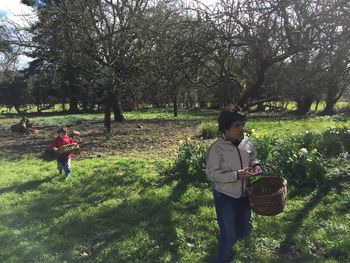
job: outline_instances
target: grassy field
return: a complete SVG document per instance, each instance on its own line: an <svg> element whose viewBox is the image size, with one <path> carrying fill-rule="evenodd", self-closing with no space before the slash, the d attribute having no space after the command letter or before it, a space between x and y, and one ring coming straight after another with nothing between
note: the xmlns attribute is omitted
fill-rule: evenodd
<svg viewBox="0 0 350 263"><path fill-rule="evenodd" d="M260 132L269 135L279 134L283 136L292 134L301 133L307 131L320 131L326 128L341 125L350 126L350 118L348 117L335 115L336 116L324 116L309 118L299 118L291 116L289 117L278 117L272 118L268 115L263 116L259 115L259 116L252 114L249 118L247 125L248 129L254 128ZM141 112L127 112L124 114L126 119L130 121L134 121L136 120L140 122L149 120L166 121L190 121L196 124L204 122L216 123L218 112L214 111L198 111L180 110L177 118L174 118L171 110L146 110ZM76 125L91 122L103 122L103 114L71 114L69 115L47 116L42 117L38 116L30 117L31 122L36 126ZM8 129L11 124L18 123L19 119L18 116L6 117L4 115L0 115L0 129Z"/></svg>
<svg viewBox="0 0 350 263"><path fill-rule="evenodd" d="M68 181L64 181L56 175L55 164L35 159L24 159L15 162L1 161L2 172L0 194L1 209L0 214L0 254L1 262L189 262L211 262L216 243L215 236L217 229L210 187L204 182L195 184L167 176L164 172L170 162L162 160L151 162L133 158L82 160L73 163L73 173ZM331 181L326 186L308 194L292 196L288 202L284 213L274 217L254 216L254 231L250 238L239 243L237 248L238 256L237 262L347 262L350 258L349 212L350 194L349 180L345 178ZM350 173L350 167L343 167L343 173Z"/></svg>
<svg viewBox="0 0 350 263"><path fill-rule="evenodd" d="M169 172L177 153L179 139L193 135L200 122L215 122L215 114L183 113L183 123L169 128L162 136L156 138L143 148L129 138L113 137L108 141L115 140L115 144L105 144L111 148L124 143L138 148L133 152L127 146L122 156L111 153L100 157L79 158L72 163L72 174L68 181L62 180L57 174L54 161L49 162L29 153L20 155L14 147L11 151L5 151L9 144L0 149L0 165L2 173L0 179L0 262L87 262L154 263L171 262L194 263L211 262L215 252L217 228L211 190L205 179L197 181L177 177ZM275 217L265 217L254 214L254 232L249 238L237 244L237 262L350 262L350 166L348 160L334 159L327 173L326 181L312 191L295 190L291 192L284 212ZM319 131L325 128L342 124L350 127L349 119L327 118L281 120L253 119L248 125L249 129L256 128L259 133L285 137L308 130ZM136 136L148 138L164 126L168 113L154 112L150 113L136 113L128 116L132 125L148 120ZM62 122L77 125L82 122L86 125L96 126L102 115L73 115L75 116L43 117L33 118L33 122L45 126L57 125ZM171 150L157 153L148 158L143 152L153 151L165 135L174 136L181 131L181 136L165 145ZM1 118L0 137L8 139L5 126L16 119ZM113 132L117 136L122 134L116 125ZM17 136L13 143L17 143L22 138ZM146 126L156 121L156 126ZM169 133L176 128L174 135Z"/></svg>

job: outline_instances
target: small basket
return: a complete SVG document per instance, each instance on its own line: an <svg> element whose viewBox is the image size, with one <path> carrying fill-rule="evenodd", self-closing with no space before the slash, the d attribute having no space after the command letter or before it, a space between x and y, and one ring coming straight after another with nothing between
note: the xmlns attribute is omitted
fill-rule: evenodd
<svg viewBox="0 0 350 263"><path fill-rule="evenodd" d="M277 176L267 176L259 179L251 183L247 190L247 193L251 208L255 213L260 215L271 216L276 215L283 211L284 206L286 202L287 196L287 181L285 178Z"/></svg>
<svg viewBox="0 0 350 263"><path fill-rule="evenodd" d="M58 148L56 152L60 154L62 154L70 152L77 150L78 150L78 145L77 143L73 143L71 144L67 144L62 146Z"/></svg>

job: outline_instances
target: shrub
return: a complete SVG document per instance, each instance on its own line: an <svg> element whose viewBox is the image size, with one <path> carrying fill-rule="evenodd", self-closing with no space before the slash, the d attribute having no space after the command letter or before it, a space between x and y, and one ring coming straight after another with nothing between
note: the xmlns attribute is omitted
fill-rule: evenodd
<svg viewBox="0 0 350 263"><path fill-rule="evenodd" d="M208 145L195 142L188 140L180 145L179 153L176 159L173 167L171 170L172 173L180 177L201 178L204 174L204 170L206 159L207 152L208 148Z"/></svg>
<svg viewBox="0 0 350 263"><path fill-rule="evenodd" d="M274 142L272 138L267 136L261 136L257 137L251 137L251 140L254 146L258 153L258 158L261 162L266 163L270 156L270 153L273 146Z"/></svg>
<svg viewBox="0 0 350 263"><path fill-rule="evenodd" d="M320 152L325 155L325 156L330 157L336 156L346 151L349 152L350 150L350 133L347 127L339 125L340 126L338 126L334 128L330 128L321 133L321 135L317 138L316 143Z"/></svg>
<svg viewBox="0 0 350 263"><path fill-rule="evenodd" d="M204 139L212 139L218 137L219 133L218 127L216 124L208 123L203 123L199 126L198 131L199 136L203 138Z"/></svg>
<svg viewBox="0 0 350 263"><path fill-rule="evenodd" d="M302 135L278 141L272 151L272 156L270 164L275 171L278 171L279 175L283 176L290 182L296 185L311 186L315 186L320 184L324 181L326 172L323 158L316 148L307 148L302 146L307 145L309 146L313 144L313 134L306 135Z"/></svg>

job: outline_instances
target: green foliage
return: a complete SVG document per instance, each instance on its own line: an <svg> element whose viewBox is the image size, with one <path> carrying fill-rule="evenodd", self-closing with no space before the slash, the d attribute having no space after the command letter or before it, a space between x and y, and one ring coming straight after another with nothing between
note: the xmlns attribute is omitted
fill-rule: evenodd
<svg viewBox="0 0 350 263"><path fill-rule="evenodd" d="M272 147L273 147L274 141L271 137L264 135L265 136L257 137L252 137L251 140L254 146L258 153L258 158L261 162L266 163L269 157L271 157L270 155Z"/></svg>
<svg viewBox="0 0 350 263"><path fill-rule="evenodd" d="M316 149L313 149L302 147L302 140L298 137L279 141L273 149L270 164L277 175L285 177L292 185L304 186L308 185L313 186L320 184L324 181L325 173L324 161Z"/></svg>
<svg viewBox="0 0 350 263"><path fill-rule="evenodd" d="M350 132L348 128L340 125L334 128L329 128L322 132L320 136L315 139L315 143L318 147L319 151L323 154L329 157L336 156L344 152L350 152Z"/></svg>
<svg viewBox="0 0 350 263"><path fill-rule="evenodd" d="M203 170L205 166L207 150L208 150L208 145L196 142L189 140L185 142L180 144L179 153L170 172L182 178L187 178L189 177L195 180L203 180L204 171Z"/></svg>
<svg viewBox="0 0 350 263"><path fill-rule="evenodd" d="M291 137L274 140L265 135L261 136L253 129L249 131L253 143L258 151L258 155L261 161L268 166L267 172L271 174L277 174L286 177L292 186L307 186L314 187L323 183L325 178L327 162L327 157L335 157L342 153L349 151L349 145L350 137L349 130L343 126L337 126L339 127L327 129L321 133L306 132L302 134L294 135Z"/></svg>
<svg viewBox="0 0 350 263"><path fill-rule="evenodd" d="M213 139L218 137L219 135L219 133L218 126L212 123L202 123L198 128L198 132L199 136L203 138L204 139Z"/></svg>

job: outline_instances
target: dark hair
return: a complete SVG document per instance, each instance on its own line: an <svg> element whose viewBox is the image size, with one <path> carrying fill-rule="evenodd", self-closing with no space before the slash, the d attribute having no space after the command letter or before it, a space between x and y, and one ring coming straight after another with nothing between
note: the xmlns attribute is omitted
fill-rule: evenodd
<svg viewBox="0 0 350 263"><path fill-rule="evenodd" d="M226 107L220 112L218 120L219 130L222 132L224 132L224 130L228 130L234 122L240 121L241 122L245 122L246 120L247 119L245 114L240 107L236 107L232 105L230 105Z"/></svg>
<svg viewBox="0 0 350 263"><path fill-rule="evenodd" d="M57 133L63 133L61 132L68 133L68 128L65 126L61 126L57 131Z"/></svg>

